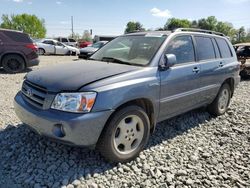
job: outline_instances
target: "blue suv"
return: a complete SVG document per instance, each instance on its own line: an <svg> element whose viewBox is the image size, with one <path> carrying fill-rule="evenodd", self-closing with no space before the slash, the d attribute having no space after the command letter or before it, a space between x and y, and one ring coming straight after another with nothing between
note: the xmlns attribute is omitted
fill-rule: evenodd
<svg viewBox="0 0 250 188"><path fill-rule="evenodd" d="M207 107L209 113L216 116L224 114L228 107L234 91L240 80L239 74L240 66L233 47L227 38L223 34L211 31L190 29L178 29L172 32L168 31L156 32L141 32L127 34L114 39L92 55L89 60L46 68L30 72L26 76L21 91L16 95L14 104L16 113L22 122L30 127L38 133L45 136L67 144L81 146L96 147L106 159L115 162L125 162L134 159L145 146L157 123L199 107Z"/></svg>

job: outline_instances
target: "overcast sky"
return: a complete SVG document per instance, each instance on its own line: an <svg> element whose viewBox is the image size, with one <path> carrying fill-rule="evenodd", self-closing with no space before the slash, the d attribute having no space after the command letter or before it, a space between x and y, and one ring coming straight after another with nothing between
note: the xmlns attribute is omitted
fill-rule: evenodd
<svg viewBox="0 0 250 188"><path fill-rule="evenodd" d="M179 18L185 18L191 20L197 19L214 15L218 20L231 22L236 28L243 26L250 29L250 0L0 0L0 14L18 14L25 13L34 14L41 18L45 19L48 36L67 36L71 34L71 25L70 20L72 15L74 18L74 32L82 34L84 30L93 29L93 34L118 35L123 33L125 26L128 21L138 21L142 23L145 28L153 28L163 27L168 18L174 17Z"/></svg>

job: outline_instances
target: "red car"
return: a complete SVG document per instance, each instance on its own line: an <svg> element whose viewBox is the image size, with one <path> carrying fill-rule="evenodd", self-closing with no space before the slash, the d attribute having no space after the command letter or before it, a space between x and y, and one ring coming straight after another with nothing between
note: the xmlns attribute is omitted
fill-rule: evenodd
<svg viewBox="0 0 250 188"><path fill-rule="evenodd" d="M91 42L84 41L86 42L81 42L79 43L79 47L82 48L87 47L93 43Z"/></svg>

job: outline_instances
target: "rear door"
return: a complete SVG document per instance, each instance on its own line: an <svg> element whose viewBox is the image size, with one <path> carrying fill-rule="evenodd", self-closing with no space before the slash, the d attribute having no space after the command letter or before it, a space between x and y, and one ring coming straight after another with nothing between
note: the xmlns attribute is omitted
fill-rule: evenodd
<svg viewBox="0 0 250 188"><path fill-rule="evenodd" d="M196 62L194 46L192 36L188 35L184 35L180 36L177 36L173 39L169 43L167 48L165 54L174 54L177 59L177 64L164 71L160 72L161 83L160 102L160 108L159 121L163 120L170 117L180 114L194 108L199 104L199 93L200 83L199 79L200 65Z"/></svg>
<svg viewBox="0 0 250 188"><path fill-rule="evenodd" d="M223 74L223 62L220 56L219 50L217 44L213 38L207 36L202 35L198 36L194 36L196 44L197 58L198 62L201 66L200 79L202 87L200 89L200 97L201 103L205 103L204 104L212 102L216 95L220 86L221 81Z"/></svg>
<svg viewBox="0 0 250 188"><path fill-rule="evenodd" d="M47 44L44 46L45 50L46 53L55 54L55 43L51 40L45 40L41 43Z"/></svg>

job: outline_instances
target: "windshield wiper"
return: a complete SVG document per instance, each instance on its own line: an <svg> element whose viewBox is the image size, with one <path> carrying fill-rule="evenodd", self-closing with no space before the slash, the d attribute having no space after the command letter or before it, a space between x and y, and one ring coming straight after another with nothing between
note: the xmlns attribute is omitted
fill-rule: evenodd
<svg viewBox="0 0 250 188"><path fill-rule="evenodd" d="M130 65L135 65L133 64L128 62L122 61L122 60L111 57L103 57L102 60L103 61L107 62L116 63Z"/></svg>

